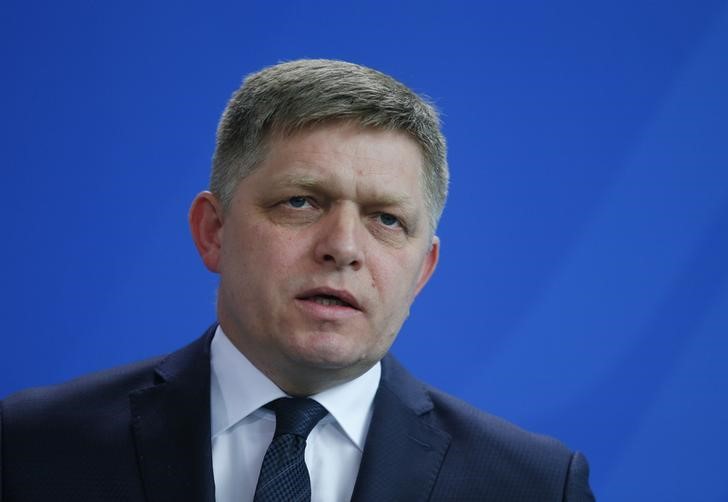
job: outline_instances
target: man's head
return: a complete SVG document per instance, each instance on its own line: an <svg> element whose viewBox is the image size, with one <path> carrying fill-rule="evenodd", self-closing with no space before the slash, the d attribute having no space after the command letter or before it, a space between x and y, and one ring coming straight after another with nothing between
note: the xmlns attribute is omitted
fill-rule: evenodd
<svg viewBox="0 0 728 502"><path fill-rule="evenodd" d="M220 124L210 192L200 193L189 211L193 238L207 268L219 274L218 315L222 328L239 350L279 386L291 394L311 394L361 375L386 353L408 314L411 302L435 270L440 245L433 232L445 199L447 176L444 145L434 110L403 85L373 70L337 61L300 61L271 67L248 78L230 102Z"/></svg>
<svg viewBox="0 0 728 502"><path fill-rule="evenodd" d="M242 85L232 96L218 126L216 150L213 159L210 190L228 207L238 181L252 172L266 155L269 139L276 133L287 134L330 121L349 120L366 127L407 132L419 144L425 161L422 172L432 231L436 228L446 200L448 184L448 171L445 140L440 130L438 114L432 105L401 83L382 73L366 67L342 61L313 59L292 61L266 68L247 77Z"/></svg>

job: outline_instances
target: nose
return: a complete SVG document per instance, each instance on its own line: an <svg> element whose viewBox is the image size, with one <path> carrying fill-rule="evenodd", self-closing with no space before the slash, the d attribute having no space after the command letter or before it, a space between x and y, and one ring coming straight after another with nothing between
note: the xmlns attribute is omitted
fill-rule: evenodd
<svg viewBox="0 0 728 502"><path fill-rule="evenodd" d="M331 208L322 220L314 251L317 262L330 265L339 270L350 268L355 271L360 269L364 263L362 224L357 207L347 206L336 206Z"/></svg>

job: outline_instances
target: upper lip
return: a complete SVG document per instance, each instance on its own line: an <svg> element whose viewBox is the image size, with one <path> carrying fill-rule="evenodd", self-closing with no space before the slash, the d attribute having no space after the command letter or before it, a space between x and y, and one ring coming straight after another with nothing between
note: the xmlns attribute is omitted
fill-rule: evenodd
<svg viewBox="0 0 728 502"><path fill-rule="evenodd" d="M346 290L324 287L317 287L305 291L297 295L296 298L300 299L304 299L319 295L323 295L336 297L350 305L352 307L358 310L364 310L357 299L353 294Z"/></svg>

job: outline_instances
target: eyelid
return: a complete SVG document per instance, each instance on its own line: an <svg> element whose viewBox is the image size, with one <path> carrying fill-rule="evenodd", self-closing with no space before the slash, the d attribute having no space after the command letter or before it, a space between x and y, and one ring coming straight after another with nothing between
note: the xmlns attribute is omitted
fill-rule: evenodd
<svg viewBox="0 0 728 502"><path fill-rule="evenodd" d="M290 205L291 199L298 199L298 198L302 199L312 207L316 207L316 201L313 197L306 195L291 195L283 200L281 203L284 204L289 205L289 207L293 207L295 209L301 209L301 208Z"/></svg>
<svg viewBox="0 0 728 502"><path fill-rule="evenodd" d="M377 220L377 224L391 232L398 231L404 232L406 234L410 234L410 224L404 217L393 212L384 210L372 212L371 216ZM306 209L306 206L296 207L290 204L291 200L297 198L304 199L306 203L308 203L310 207L316 209L320 208L320 205L314 196L301 194L295 194L286 197L279 203L293 210L301 210ZM396 225L385 225L380 219L382 215L388 215L394 218L396 221Z"/></svg>
<svg viewBox="0 0 728 502"><path fill-rule="evenodd" d="M385 228L394 229L399 228L406 232L408 231L408 227L406 223L403 218L393 213L385 211L381 211L376 213L377 220L383 215L388 215L392 217L396 220L397 224L394 226L382 224Z"/></svg>

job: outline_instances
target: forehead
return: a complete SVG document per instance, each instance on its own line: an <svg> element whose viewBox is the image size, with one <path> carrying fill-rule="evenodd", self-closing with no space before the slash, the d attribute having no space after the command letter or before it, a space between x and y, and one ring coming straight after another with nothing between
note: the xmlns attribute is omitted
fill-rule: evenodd
<svg viewBox="0 0 728 502"><path fill-rule="evenodd" d="M274 133L267 139L264 158L256 171L272 184L307 186L326 186L332 189L354 187L371 195L392 196L396 194L413 198L423 198L423 172L424 158L420 146L407 132L364 127L351 122L337 121L303 129L290 134Z"/></svg>

